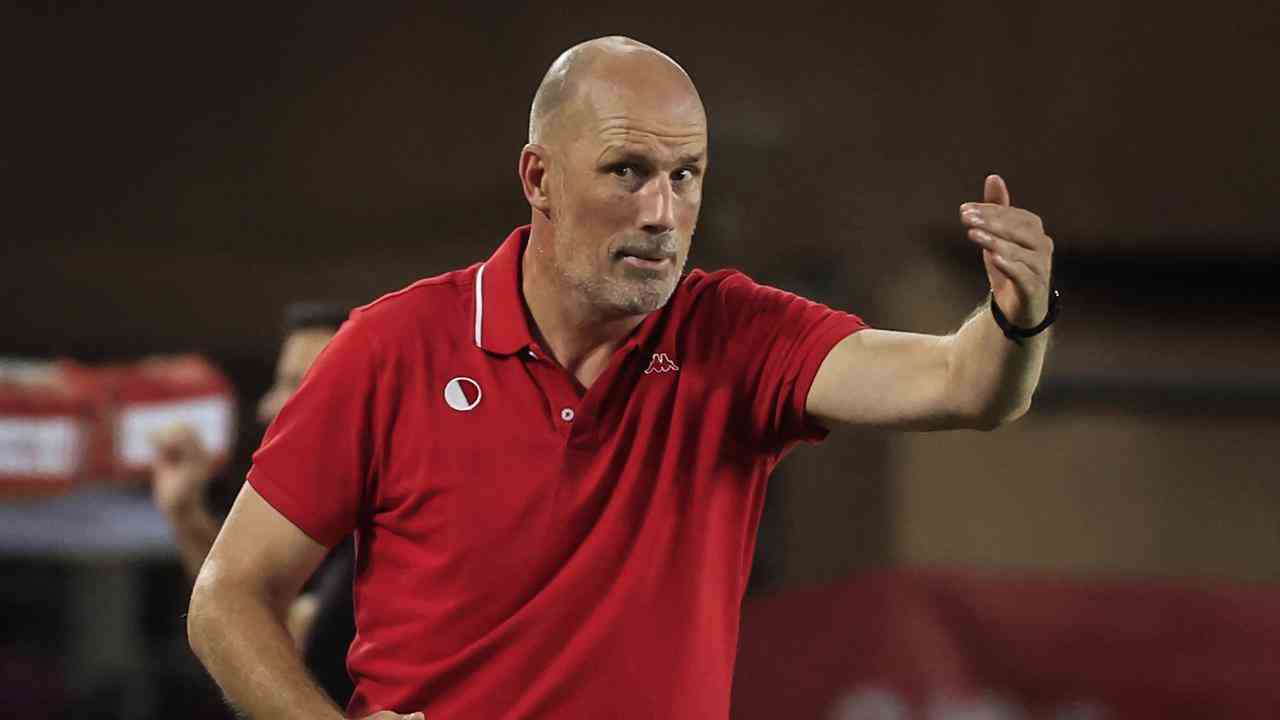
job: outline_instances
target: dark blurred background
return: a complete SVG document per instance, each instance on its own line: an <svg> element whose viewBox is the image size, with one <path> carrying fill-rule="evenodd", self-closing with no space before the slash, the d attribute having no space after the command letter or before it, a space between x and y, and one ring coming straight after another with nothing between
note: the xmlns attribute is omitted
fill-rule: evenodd
<svg viewBox="0 0 1280 720"><path fill-rule="evenodd" d="M1280 26L1270 3L977 2L745 5L739 4L262 3L250 8L179 3L57 3L5 9L4 229L0 297L7 309L0 356L104 361L183 351L204 352L233 379L247 409L269 383L285 304L318 295L364 302L421 278L484 259L529 214L514 173L533 90L558 52L593 35L625 34L655 45L684 65L699 86L711 118L711 168L691 266L740 268L756 278L858 313L878 327L938 333L953 330L986 293L980 259L961 234L957 205L980 197L985 174L1003 174L1016 204L1039 213L1056 242L1055 270L1064 308L1036 406L1029 418L997 433L901 434L844 430L790 457L773 482L753 587L764 595L850 578L870 568L949 567L1045 572L1057 577L1171 578L1189 585L1227 583L1270 588L1280 579L1280 362L1280 95L1275 92ZM61 609L91 576L46 559L15 557L0 561L4 613L22 627L7 630L9 695L66 703L81 663L111 649L80 649ZM184 661L180 614L186 607L175 559L124 560L145 636L122 665ZM116 699L98 705L103 717L151 717L164 703ZM175 670L174 686L212 695L195 672ZM251 446L259 430L246 421L241 445Z"/></svg>

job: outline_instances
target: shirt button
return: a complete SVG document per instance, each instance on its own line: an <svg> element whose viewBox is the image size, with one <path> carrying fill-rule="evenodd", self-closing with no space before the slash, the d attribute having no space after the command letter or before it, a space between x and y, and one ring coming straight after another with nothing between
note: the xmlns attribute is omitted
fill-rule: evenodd
<svg viewBox="0 0 1280 720"><path fill-rule="evenodd" d="M575 415L572 409L567 407L562 410L560 415L562 420L566 422L571 422L574 418Z"/></svg>

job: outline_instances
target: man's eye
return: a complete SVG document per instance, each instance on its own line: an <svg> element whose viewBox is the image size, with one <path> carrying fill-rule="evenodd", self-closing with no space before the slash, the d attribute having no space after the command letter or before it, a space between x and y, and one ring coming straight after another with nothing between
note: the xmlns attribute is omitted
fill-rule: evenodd
<svg viewBox="0 0 1280 720"><path fill-rule="evenodd" d="M677 181L684 181L691 180L694 175L693 171L687 168L679 169L673 176L673 179Z"/></svg>
<svg viewBox="0 0 1280 720"><path fill-rule="evenodd" d="M635 170L633 166L625 164L621 164L611 167L611 173L620 178L627 178L632 176L635 174Z"/></svg>

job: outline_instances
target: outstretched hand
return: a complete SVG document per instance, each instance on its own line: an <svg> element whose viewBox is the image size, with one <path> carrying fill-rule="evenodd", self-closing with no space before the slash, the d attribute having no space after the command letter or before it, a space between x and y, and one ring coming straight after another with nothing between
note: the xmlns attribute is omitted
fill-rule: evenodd
<svg viewBox="0 0 1280 720"><path fill-rule="evenodd" d="M1010 322L1019 327L1032 327L1043 321L1048 309L1053 247L1053 240L1046 234L1040 217L1029 211L1012 206L1008 188L1000 175L990 175L985 179L983 203L969 202L960 206L962 223L966 226L969 239L982 248L983 261L996 302Z"/></svg>

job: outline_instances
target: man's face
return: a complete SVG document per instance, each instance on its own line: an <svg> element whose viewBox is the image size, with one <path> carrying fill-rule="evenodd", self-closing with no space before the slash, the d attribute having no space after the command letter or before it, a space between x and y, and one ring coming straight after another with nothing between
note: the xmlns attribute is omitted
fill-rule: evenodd
<svg viewBox="0 0 1280 720"><path fill-rule="evenodd" d="M274 384L258 402L257 413L259 421L268 425L276 416L285 403L299 387L305 374L321 351L337 331L325 328L308 328L290 332L284 340L277 363Z"/></svg>
<svg viewBox="0 0 1280 720"><path fill-rule="evenodd" d="M682 87L643 88L639 91L606 86L591 93L566 121L551 177L556 197L551 214L556 227L553 264L566 284L607 317L649 313L663 306L674 291L684 266L699 213L707 151L706 120L699 100Z"/></svg>

